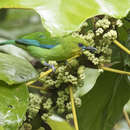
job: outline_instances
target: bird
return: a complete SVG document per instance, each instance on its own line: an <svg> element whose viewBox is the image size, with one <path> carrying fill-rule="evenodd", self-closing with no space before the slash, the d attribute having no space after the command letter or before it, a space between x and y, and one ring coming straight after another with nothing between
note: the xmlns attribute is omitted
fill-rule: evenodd
<svg viewBox="0 0 130 130"><path fill-rule="evenodd" d="M85 50L89 50L94 52L96 49L96 48L88 46L88 44L84 39L80 37L74 36L71 34L61 37L51 37L49 33L41 32L35 32L33 33L27 34L24 36L15 40L9 40L2 42L0 42L0 51L4 51L5 52L14 55L18 56L18 54L16 55L17 49L20 50L17 52L20 52L19 57L23 57L31 62L34 59L38 59L47 62L50 60L59 61L63 61L75 56L75 55L79 55ZM13 50L11 52L11 48L12 46Z"/></svg>

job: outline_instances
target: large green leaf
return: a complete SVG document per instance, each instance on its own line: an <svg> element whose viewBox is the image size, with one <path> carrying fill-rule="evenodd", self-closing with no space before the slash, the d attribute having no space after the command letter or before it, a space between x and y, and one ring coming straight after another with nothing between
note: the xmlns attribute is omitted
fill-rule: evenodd
<svg viewBox="0 0 130 130"><path fill-rule="evenodd" d="M28 100L29 96L28 95L28 91L27 87L23 84L19 85L8 86L8 85L1 81L0 84L0 126L3 126L5 130L17 130L17 129L21 124L24 119L25 119L25 115L27 108L28 104Z"/></svg>
<svg viewBox="0 0 130 130"><path fill-rule="evenodd" d="M78 110L78 114L79 124L80 130L111 130L114 125L121 115L122 113L122 109L124 105L128 100L130 97L130 88L125 79L125 76L116 74L115 73L105 72L97 79L97 81L94 87L89 93L82 97L82 105L80 109Z"/></svg>
<svg viewBox="0 0 130 130"><path fill-rule="evenodd" d="M83 86L78 88L78 89L75 94L76 97L80 97L84 95L90 91L93 87L96 81L100 74L99 70L98 69L86 68L84 74L85 72L85 77Z"/></svg>
<svg viewBox="0 0 130 130"><path fill-rule="evenodd" d="M62 35L66 33L70 32L77 29L82 22L86 19L99 14L107 14L112 16L118 18L124 17L128 12L130 8L130 4L129 0L84 0L68 0L70 1L64 0L56 0L58 1L52 0L27 0L12 0L4 1L6 0L1 0L0 3L0 8L32 8L36 10L41 16L43 19L43 23L48 30L54 35Z"/></svg>
<svg viewBox="0 0 130 130"><path fill-rule="evenodd" d="M124 23L122 27L120 28L118 28L118 35L119 35L118 39L124 46L130 50L130 21L129 23L130 15L130 11L128 15L126 18L122 19L123 23ZM126 71L130 71L130 55L123 51L120 51L121 55L122 53L122 57L124 64L124 66ZM130 85L130 76L127 76L127 80Z"/></svg>
<svg viewBox="0 0 130 130"><path fill-rule="evenodd" d="M2 53L0 53L0 80L2 80L9 84L9 85L16 84L28 81L33 79L37 77L38 75L36 71L33 67L28 61L21 58L19 58L15 56L10 55Z"/></svg>
<svg viewBox="0 0 130 130"><path fill-rule="evenodd" d="M54 115L49 118L48 119L47 121L46 121L51 128L51 130L73 130L75 129L71 126L70 125L69 123L68 123L63 119L55 115Z"/></svg>
<svg viewBox="0 0 130 130"><path fill-rule="evenodd" d="M4 130L5 129L1 126L0 125L0 130Z"/></svg>
<svg viewBox="0 0 130 130"><path fill-rule="evenodd" d="M123 119L119 121L115 126L113 130L130 130L130 129L126 120L124 119Z"/></svg>
<svg viewBox="0 0 130 130"><path fill-rule="evenodd" d="M124 109L124 110L130 114L130 100L125 104Z"/></svg>

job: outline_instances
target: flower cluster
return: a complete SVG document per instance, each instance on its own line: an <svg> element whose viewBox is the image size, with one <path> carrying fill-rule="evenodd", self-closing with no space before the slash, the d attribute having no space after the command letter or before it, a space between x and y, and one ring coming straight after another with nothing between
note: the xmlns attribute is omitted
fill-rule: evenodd
<svg viewBox="0 0 130 130"><path fill-rule="evenodd" d="M73 86L73 91L76 91L77 88L83 84L83 81L85 77L84 72L85 67L83 66L79 66L78 62L74 60L69 63L65 64L66 63L60 65L60 63L57 68L55 73L47 76L43 79L41 80L45 86L47 86L49 94L50 93L51 93L49 98L44 101L43 105L43 109L47 111L48 111L51 109L56 113L60 115L65 115L65 117L68 121L69 120L73 118L72 113L72 108L70 100L69 90L69 86ZM81 106L81 102L80 98L75 97L75 104L78 108L79 107ZM42 115L42 119L45 120L47 119L48 115L49 114L45 113ZM75 73L73 69L76 69L76 71ZM43 93L42 90L41 93ZM52 92L55 91L55 93ZM47 94L46 96L48 97ZM74 63L76 64L73 64Z"/></svg>
<svg viewBox="0 0 130 130"><path fill-rule="evenodd" d="M72 105L70 99L69 86L72 86L74 92L80 87L82 87L84 82L85 76L85 66L79 64L77 60L72 60L71 62L67 63L59 63L57 67L56 71L41 79L40 80L40 81L46 89L47 90L40 90L40 94L34 94L30 93L30 102L28 112L28 118L31 119L35 118L38 113L40 113L41 118L44 122L45 121L49 118L48 117L55 113L63 117L64 114L64 118L69 121L69 120L73 119L72 109ZM75 106L78 108L81 106L82 102L80 98L78 97L74 97ZM55 63L56 66L58 64L55 62L51 62L54 63Z"/></svg>
<svg viewBox="0 0 130 130"><path fill-rule="evenodd" d="M56 66L56 71L43 78L39 80L43 85L44 90L40 90L39 94L34 94L30 93L29 98L30 96L30 102L27 115L29 120L27 121L29 121L35 118L37 114L41 113L40 114L41 119L45 122L48 118L50 116L54 114L60 115L69 121L74 118L73 117L72 110L72 105L70 99L69 87L71 86L73 88L73 92L74 92L78 89L84 85L85 75L85 67L84 65L80 65L80 61L76 59L72 60L68 63L58 63L55 61L49 61L49 64L52 64ZM111 62L111 58L112 50L111 48L113 40L115 40L117 37L116 27L120 27L123 25L122 24L121 20L117 20L109 17L99 17L97 16L94 21L95 21L91 28L86 28L90 25L87 22L83 23L81 27L78 31L73 33L73 35L78 36L79 36L85 40L88 45L96 48L96 52L93 52L86 50L83 53L87 58L90 61L95 65L99 65L109 63ZM82 103L81 99L78 97L74 97L74 100L76 108L77 108L81 107ZM25 124L26 126L31 128L30 124ZM43 126L38 130L44 130ZM102 70L98 70L101 71L102 73Z"/></svg>
<svg viewBox="0 0 130 130"><path fill-rule="evenodd" d="M40 95L31 93L29 95L29 100L30 98L29 102L30 101L28 109L28 118L31 119L35 118L35 117L39 111L40 109L40 105L42 102L42 97Z"/></svg>
<svg viewBox="0 0 130 130"><path fill-rule="evenodd" d="M100 27L104 29L104 30L109 28L111 24L111 23L108 18L109 17L104 17L103 19L99 19L96 23L96 25L95 23L96 28L100 28Z"/></svg>
<svg viewBox="0 0 130 130"><path fill-rule="evenodd" d="M96 52L92 53L94 52L86 51L82 53L87 56L90 61L95 65L97 65L109 63L111 62L111 56L112 52L111 45L114 40L117 39L117 33L116 28L122 26L122 22L121 20L117 20L108 16L97 16L93 18L94 20L92 21L95 21L92 26L88 31L87 29L87 25L89 24L84 24L88 22L86 20L85 22L81 28L80 31L74 32L75 35L79 35L81 37L86 40L86 42L88 45L89 46L95 47L97 49Z"/></svg>

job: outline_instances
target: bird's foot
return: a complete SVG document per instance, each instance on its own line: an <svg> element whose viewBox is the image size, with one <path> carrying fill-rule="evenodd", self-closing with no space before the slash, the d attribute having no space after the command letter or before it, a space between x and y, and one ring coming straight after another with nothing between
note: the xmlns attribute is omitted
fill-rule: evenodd
<svg viewBox="0 0 130 130"><path fill-rule="evenodd" d="M55 66L48 63L44 61L43 65L48 67L48 68L53 70L54 73L56 70Z"/></svg>

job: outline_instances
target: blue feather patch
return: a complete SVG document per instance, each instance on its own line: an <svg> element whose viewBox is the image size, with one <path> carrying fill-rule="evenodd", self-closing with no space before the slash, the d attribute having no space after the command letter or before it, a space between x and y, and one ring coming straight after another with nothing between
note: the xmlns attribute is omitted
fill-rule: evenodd
<svg viewBox="0 0 130 130"><path fill-rule="evenodd" d="M56 45L51 45L38 43L40 42L36 40L26 39L17 39L19 40L15 40L16 43L26 45L35 46L48 49L54 48Z"/></svg>

